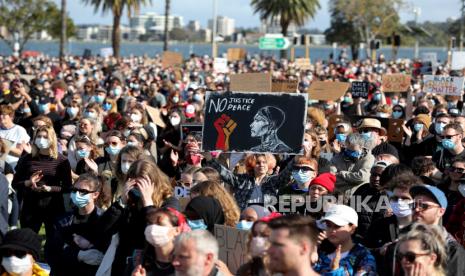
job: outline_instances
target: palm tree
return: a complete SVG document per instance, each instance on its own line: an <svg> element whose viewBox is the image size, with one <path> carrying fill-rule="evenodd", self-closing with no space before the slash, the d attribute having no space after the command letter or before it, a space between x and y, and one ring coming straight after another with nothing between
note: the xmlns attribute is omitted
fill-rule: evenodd
<svg viewBox="0 0 465 276"><path fill-rule="evenodd" d="M254 13L259 13L262 20L269 20L272 22L279 21L281 28L281 32L285 38L288 32L288 28L292 23L302 27L308 18L313 18L320 7L319 0L251 0L251 4L254 10ZM287 56L287 50L282 50L281 55L283 58Z"/></svg>
<svg viewBox="0 0 465 276"><path fill-rule="evenodd" d="M94 6L96 12L100 10L104 13L111 11L113 15L112 43L113 53L113 57L119 58L120 54L121 33L120 26L122 15L125 9L127 9L128 15L130 18L133 13L138 13L141 6L151 4L151 0L82 0L87 4Z"/></svg>
<svg viewBox="0 0 465 276"><path fill-rule="evenodd" d="M165 0L165 17L164 36L164 44L163 49L164 51L168 51L169 32L168 30L169 30L168 26L169 22L170 2L172 1L168 0Z"/></svg>

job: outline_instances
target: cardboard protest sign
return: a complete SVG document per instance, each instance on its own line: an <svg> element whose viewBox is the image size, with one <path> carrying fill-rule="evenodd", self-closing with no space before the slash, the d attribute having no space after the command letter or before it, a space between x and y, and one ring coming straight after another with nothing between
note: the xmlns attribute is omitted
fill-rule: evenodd
<svg viewBox="0 0 465 276"><path fill-rule="evenodd" d="M391 142L396 142L401 143L403 140L404 131L402 125L403 127L404 120L402 119L389 119L388 124L388 140Z"/></svg>
<svg viewBox="0 0 465 276"><path fill-rule="evenodd" d="M190 134L194 136L200 141L202 140L203 124L187 123L185 124L181 124L181 139L183 142L185 138Z"/></svg>
<svg viewBox="0 0 465 276"><path fill-rule="evenodd" d="M384 92L407 92L410 86L411 82L411 76L403 74L391 74L387 75L383 75L382 78L382 85Z"/></svg>
<svg viewBox="0 0 465 276"><path fill-rule="evenodd" d="M431 93L448 95L461 96L463 91L464 77L437 76L429 75L425 75L423 79L423 92L427 93Z"/></svg>
<svg viewBox="0 0 465 276"><path fill-rule="evenodd" d="M465 68L465 51L453 51L452 54L451 69L454 70L461 70Z"/></svg>
<svg viewBox="0 0 465 276"><path fill-rule="evenodd" d="M247 243L249 231L245 230L241 230L226 226L222 225L215 225L214 231L219 247L219 259L223 261L227 266L233 275L235 275L239 267L247 262Z"/></svg>
<svg viewBox="0 0 465 276"><path fill-rule="evenodd" d="M283 92L294 93L297 91L298 85L298 81L296 80L283 80L273 79L272 82L272 86L271 91L274 92Z"/></svg>
<svg viewBox="0 0 465 276"><path fill-rule="evenodd" d="M351 83L351 93L353 98L358 97L366 99L368 98L369 90L369 82L365 82L355 81Z"/></svg>
<svg viewBox="0 0 465 276"><path fill-rule="evenodd" d="M308 92L310 99L315 100L333 100L333 101L337 100L346 93L349 87L350 87L350 83L346 82L331 82L317 81L313 81L309 87Z"/></svg>
<svg viewBox="0 0 465 276"><path fill-rule="evenodd" d="M295 67L301 70L310 70L311 68L311 63L309 58L297 58L295 61Z"/></svg>
<svg viewBox="0 0 465 276"><path fill-rule="evenodd" d="M244 74L239 74L231 75L230 78L231 83L230 84L230 91L240 91L247 92L245 91L264 92L271 92L272 90L271 73L246 73Z"/></svg>
<svg viewBox="0 0 465 276"><path fill-rule="evenodd" d="M233 61L242 60L245 58L246 54L246 50L242 48L229 48L227 52L227 60L229 61Z"/></svg>
<svg viewBox="0 0 465 276"><path fill-rule="evenodd" d="M229 72L228 61L226 58L214 58L213 67L214 71L218 73L227 73Z"/></svg>
<svg viewBox="0 0 465 276"><path fill-rule="evenodd" d="M110 48L101 48L100 51L100 56L104 57L102 58L106 58L112 56L113 56L113 48L109 47Z"/></svg>
<svg viewBox="0 0 465 276"><path fill-rule="evenodd" d="M174 67L182 65L183 61L183 58L181 54L176 52L168 51L164 51L162 57L162 66L163 68Z"/></svg>
<svg viewBox="0 0 465 276"><path fill-rule="evenodd" d="M221 150L225 152L259 152L280 153L299 154L303 140L307 107L307 94L275 93L246 93L232 92L220 93L207 92L205 103L205 114L202 147L204 151Z"/></svg>
<svg viewBox="0 0 465 276"><path fill-rule="evenodd" d="M145 105L145 107L146 111L153 123L163 128L167 127L166 126L165 122L162 120L160 110L151 106L147 105Z"/></svg>

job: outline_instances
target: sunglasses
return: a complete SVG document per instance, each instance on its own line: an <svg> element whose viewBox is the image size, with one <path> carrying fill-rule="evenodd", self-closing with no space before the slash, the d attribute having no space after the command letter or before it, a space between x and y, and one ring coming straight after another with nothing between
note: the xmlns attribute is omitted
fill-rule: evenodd
<svg viewBox="0 0 465 276"><path fill-rule="evenodd" d="M114 147L118 146L119 143L117 142L109 142L104 145L106 146L111 146L109 145L114 146L116 146Z"/></svg>
<svg viewBox="0 0 465 276"><path fill-rule="evenodd" d="M440 207L439 205L429 204L428 204L421 202L415 202L411 204L410 205L412 210L414 210L418 209L419 211L423 211L431 208Z"/></svg>
<svg viewBox="0 0 465 276"><path fill-rule="evenodd" d="M441 135L440 138L443 139L451 139L451 138L456 136L460 134L455 134L453 135Z"/></svg>
<svg viewBox="0 0 465 276"><path fill-rule="evenodd" d="M15 256L19 258L24 258L28 253L28 252L21 250L8 249L3 252L2 251L2 256L7 257Z"/></svg>
<svg viewBox="0 0 465 276"><path fill-rule="evenodd" d="M179 180L175 182L178 184L176 185L184 187L189 188L192 186L193 182L192 183L188 182L183 182Z"/></svg>
<svg viewBox="0 0 465 276"><path fill-rule="evenodd" d="M427 253L416 253L409 251L405 253L399 252L397 253L396 257L398 261L402 261L404 258L410 263L414 263L417 257L424 256L426 256L430 254L429 252Z"/></svg>
<svg viewBox="0 0 465 276"><path fill-rule="evenodd" d="M312 167L302 166L294 166L292 167L294 171L297 171L302 170L304 172L315 171Z"/></svg>
<svg viewBox="0 0 465 276"><path fill-rule="evenodd" d="M91 191L84 189L77 188L73 187L72 189L71 187L71 192L78 192L82 195L88 195L86 194L97 192L95 191Z"/></svg>

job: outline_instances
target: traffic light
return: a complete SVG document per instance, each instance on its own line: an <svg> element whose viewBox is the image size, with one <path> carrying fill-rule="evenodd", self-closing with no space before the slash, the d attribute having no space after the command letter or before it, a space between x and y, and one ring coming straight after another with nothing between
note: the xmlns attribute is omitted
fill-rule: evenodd
<svg viewBox="0 0 465 276"><path fill-rule="evenodd" d="M401 44L401 39L400 35L394 35L394 46L399 47Z"/></svg>
<svg viewBox="0 0 465 276"><path fill-rule="evenodd" d="M372 50L379 49L381 46L381 40L377 39L373 39L375 40L371 40L370 43L370 49Z"/></svg>

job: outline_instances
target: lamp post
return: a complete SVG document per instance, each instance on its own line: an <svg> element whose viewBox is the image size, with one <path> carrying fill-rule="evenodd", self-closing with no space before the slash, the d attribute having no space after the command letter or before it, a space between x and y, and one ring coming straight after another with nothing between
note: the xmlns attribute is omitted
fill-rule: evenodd
<svg viewBox="0 0 465 276"><path fill-rule="evenodd" d="M415 27L417 27L417 24L418 18L421 14L421 8L419 7L414 7L413 10L413 12L415 16L414 21ZM416 33L415 35L415 40L414 57L416 59L418 59L419 55L419 43Z"/></svg>
<svg viewBox="0 0 465 276"><path fill-rule="evenodd" d="M215 58L217 55L216 35L217 29L217 0L213 0L213 11L212 36L212 42L211 40L212 46L212 58Z"/></svg>

